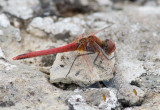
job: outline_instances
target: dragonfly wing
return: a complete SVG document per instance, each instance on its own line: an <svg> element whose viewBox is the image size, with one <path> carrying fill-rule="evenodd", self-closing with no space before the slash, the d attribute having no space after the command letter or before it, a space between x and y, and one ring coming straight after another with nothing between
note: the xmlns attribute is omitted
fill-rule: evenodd
<svg viewBox="0 0 160 110"><path fill-rule="evenodd" d="M73 41L77 43L78 41L84 37L83 34L79 34L81 35L78 35L76 39Z"/></svg>
<svg viewBox="0 0 160 110"><path fill-rule="evenodd" d="M97 31L90 34L90 35L94 35L110 27L114 24L113 23L111 24L110 25L103 28Z"/></svg>

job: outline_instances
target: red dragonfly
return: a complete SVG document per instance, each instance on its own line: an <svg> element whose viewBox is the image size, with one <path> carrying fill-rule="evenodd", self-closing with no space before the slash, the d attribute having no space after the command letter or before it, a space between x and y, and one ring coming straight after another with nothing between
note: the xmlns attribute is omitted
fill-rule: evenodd
<svg viewBox="0 0 160 110"><path fill-rule="evenodd" d="M107 39L103 41L102 41L96 36L94 35L96 34L101 31L102 31L111 26L111 25L109 26L104 28L93 33L86 37L82 37L77 39L73 42L67 45L51 49L38 51L28 53L19 55L11 59L16 60L18 60L28 58L40 56L44 55L60 53L64 52L73 51L79 50L80 51L82 50L90 53L78 55L77 56L73 62L69 71L67 75L66 76L69 74L72 67L76 59L80 56L86 55L93 54L97 52L98 52L98 54L94 61L95 62L98 57L100 53L108 60L110 60L114 57L110 58L108 58L108 54L110 56L112 52L114 52L116 48L115 43L108 39Z"/></svg>

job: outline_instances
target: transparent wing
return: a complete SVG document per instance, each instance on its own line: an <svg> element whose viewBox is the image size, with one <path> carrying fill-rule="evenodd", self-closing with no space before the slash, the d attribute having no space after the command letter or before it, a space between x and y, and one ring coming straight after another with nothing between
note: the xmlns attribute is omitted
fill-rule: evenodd
<svg viewBox="0 0 160 110"><path fill-rule="evenodd" d="M108 28L112 26L113 24L114 23L110 24L110 25L103 28L97 31L90 34L89 33L89 37L90 35L94 35L102 31L103 31Z"/></svg>

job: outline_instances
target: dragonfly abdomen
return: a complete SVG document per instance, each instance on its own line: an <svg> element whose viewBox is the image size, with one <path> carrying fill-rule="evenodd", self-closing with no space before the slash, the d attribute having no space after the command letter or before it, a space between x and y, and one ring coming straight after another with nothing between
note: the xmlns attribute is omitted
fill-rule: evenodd
<svg viewBox="0 0 160 110"><path fill-rule="evenodd" d="M77 49L79 45L78 43L72 43L61 47L51 49L38 51L28 53L19 55L13 58L13 60L18 60L28 58L40 56L44 55L53 54L65 52L72 51L78 50Z"/></svg>

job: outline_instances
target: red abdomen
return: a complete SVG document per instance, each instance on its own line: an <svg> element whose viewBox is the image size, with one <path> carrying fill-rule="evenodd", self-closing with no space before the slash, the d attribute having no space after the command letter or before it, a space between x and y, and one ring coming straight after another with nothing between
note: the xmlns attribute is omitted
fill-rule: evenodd
<svg viewBox="0 0 160 110"><path fill-rule="evenodd" d="M51 49L38 51L28 53L19 55L11 59L16 60L18 60L28 58L40 56L44 55L53 54L65 52L72 51L78 50L77 49L79 45L78 43L73 43L60 47Z"/></svg>

